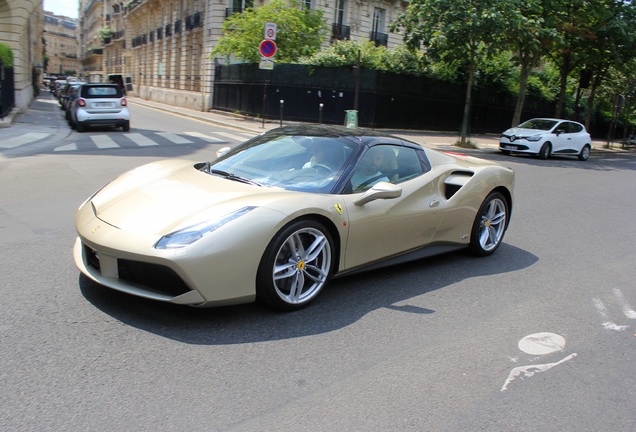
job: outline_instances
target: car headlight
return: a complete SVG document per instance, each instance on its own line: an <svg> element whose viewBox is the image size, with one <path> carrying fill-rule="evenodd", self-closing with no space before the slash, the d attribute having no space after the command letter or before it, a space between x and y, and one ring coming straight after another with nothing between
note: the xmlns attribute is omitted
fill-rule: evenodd
<svg viewBox="0 0 636 432"><path fill-rule="evenodd" d="M178 230L164 236L153 246L157 249L171 249L184 247L193 243L226 224L250 212L257 207L249 206L251 207L244 207L226 215L217 220L211 221L207 221Z"/></svg>
<svg viewBox="0 0 636 432"><path fill-rule="evenodd" d="M531 142L535 142L541 140L542 136L540 135L534 135L536 136L532 136L526 137L526 140Z"/></svg>

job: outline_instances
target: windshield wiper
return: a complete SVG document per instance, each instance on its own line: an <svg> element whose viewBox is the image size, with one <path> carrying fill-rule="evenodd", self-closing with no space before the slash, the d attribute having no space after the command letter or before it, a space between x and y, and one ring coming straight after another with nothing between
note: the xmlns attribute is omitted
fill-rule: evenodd
<svg viewBox="0 0 636 432"><path fill-rule="evenodd" d="M253 180L238 176L237 175L220 170L209 168L208 171L210 174L214 174L229 180L231 180L249 184L263 187L264 185Z"/></svg>

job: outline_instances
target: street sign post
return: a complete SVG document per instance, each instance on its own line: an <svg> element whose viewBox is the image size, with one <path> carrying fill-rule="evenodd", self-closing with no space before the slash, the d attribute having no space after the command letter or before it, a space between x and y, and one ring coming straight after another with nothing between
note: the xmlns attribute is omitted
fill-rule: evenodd
<svg viewBox="0 0 636 432"><path fill-rule="evenodd" d="M277 24L275 23L268 22L265 24L264 39L269 40L276 40Z"/></svg>
<svg viewBox="0 0 636 432"><path fill-rule="evenodd" d="M273 40L269 40L265 39L260 43L259 48L260 54L264 57L269 58L273 57L276 53L277 49L277 45L276 44Z"/></svg>

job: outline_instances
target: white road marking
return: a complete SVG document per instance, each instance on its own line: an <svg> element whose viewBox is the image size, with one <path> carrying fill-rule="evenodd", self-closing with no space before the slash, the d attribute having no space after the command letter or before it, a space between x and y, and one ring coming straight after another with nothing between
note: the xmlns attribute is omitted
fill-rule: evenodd
<svg viewBox="0 0 636 432"><path fill-rule="evenodd" d="M12 138L0 143L0 148L10 149L16 147L43 139L52 134L49 133L45 133L31 132L22 135L18 137Z"/></svg>
<svg viewBox="0 0 636 432"><path fill-rule="evenodd" d="M157 143L149 138L139 133L126 133L128 134L123 134L132 141L139 146L158 146L158 143Z"/></svg>
<svg viewBox="0 0 636 432"><path fill-rule="evenodd" d="M621 307L624 314L627 318L632 319L636 319L636 311L633 310L627 302L624 297L622 293L619 289L614 289L614 293L617 298L621 304Z"/></svg>
<svg viewBox="0 0 636 432"><path fill-rule="evenodd" d="M219 139L203 133L197 132L185 132L185 134L191 136L199 138L205 140L209 142L222 142L224 141Z"/></svg>
<svg viewBox="0 0 636 432"><path fill-rule="evenodd" d="M55 148L54 151L74 151L78 150L77 144L75 143L71 143L73 144L70 144Z"/></svg>
<svg viewBox="0 0 636 432"><path fill-rule="evenodd" d="M601 316L605 320L602 324L603 327L609 330L622 331L628 328L630 326L624 325L618 325L613 322L608 320L609 316L607 309L603 303L600 299L595 298L593 301L594 305Z"/></svg>
<svg viewBox="0 0 636 432"><path fill-rule="evenodd" d="M214 134L217 135L241 142L246 141L246 139L245 137L234 134L223 132L218 131L214 131Z"/></svg>
<svg viewBox="0 0 636 432"><path fill-rule="evenodd" d="M561 336L554 333L542 332L540 333L536 333L525 337L520 340L518 344L519 349L524 352L531 355L544 355L556 352L561 351L565 348L565 339Z"/></svg>
<svg viewBox="0 0 636 432"><path fill-rule="evenodd" d="M176 144L189 144L194 142L185 138L175 134L167 132L157 132L157 135L159 135L168 140Z"/></svg>
<svg viewBox="0 0 636 432"><path fill-rule="evenodd" d="M512 381L519 377L523 380L524 377L531 377L537 373L544 372L554 367L564 363L576 357L578 353L573 353L559 361L554 363L550 363L544 364L523 366L519 367L513 368L501 389L501 391L507 390Z"/></svg>
<svg viewBox="0 0 636 432"><path fill-rule="evenodd" d="M107 135L94 135L90 137L93 142L98 148L102 149L115 148L119 147L119 145Z"/></svg>

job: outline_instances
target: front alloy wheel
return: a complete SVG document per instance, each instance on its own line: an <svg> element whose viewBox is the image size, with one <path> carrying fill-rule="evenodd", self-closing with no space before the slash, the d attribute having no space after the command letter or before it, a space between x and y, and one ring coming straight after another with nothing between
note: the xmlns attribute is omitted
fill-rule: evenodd
<svg viewBox="0 0 636 432"><path fill-rule="evenodd" d="M268 247L261 261L259 268L257 282L257 299L280 310L294 310L305 306L317 297L327 283L333 267L333 242L329 233L323 225L314 221L299 221L283 229L272 241Z"/></svg>
<svg viewBox="0 0 636 432"><path fill-rule="evenodd" d="M508 205L504 196L498 192L492 192L484 201L477 214L474 222L471 237L470 249L472 253L478 256L486 256L492 254L500 245L507 227L508 215Z"/></svg>

